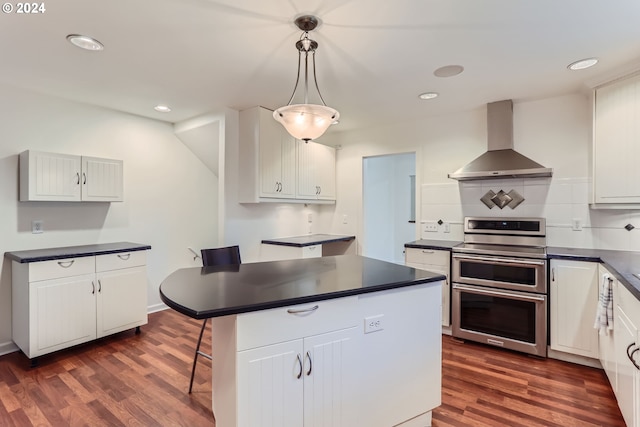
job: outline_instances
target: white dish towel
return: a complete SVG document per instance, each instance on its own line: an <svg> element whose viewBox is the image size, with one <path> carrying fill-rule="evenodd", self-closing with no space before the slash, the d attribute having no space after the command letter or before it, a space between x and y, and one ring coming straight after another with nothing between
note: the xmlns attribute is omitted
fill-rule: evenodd
<svg viewBox="0 0 640 427"><path fill-rule="evenodd" d="M598 329L601 335L606 335L613 330L613 297L612 280L608 274L604 274L602 278L602 284L600 287L599 297L595 319L594 328Z"/></svg>

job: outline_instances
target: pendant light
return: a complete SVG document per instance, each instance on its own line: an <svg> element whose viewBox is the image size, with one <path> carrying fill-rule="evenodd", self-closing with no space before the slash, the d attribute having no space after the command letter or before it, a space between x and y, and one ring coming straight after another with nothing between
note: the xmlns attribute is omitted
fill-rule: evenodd
<svg viewBox="0 0 640 427"><path fill-rule="evenodd" d="M293 92L286 106L276 109L273 114L274 119L281 123L290 135L305 142L319 138L328 128L332 124L338 120L340 116L338 111L326 105L318 87L315 68L315 52L318 46L317 42L309 38L309 32L316 28L319 20L313 15L304 15L299 17L294 21L297 27L303 31L299 41L295 45L299 53L297 78ZM311 56L313 79L317 93L322 104L310 104L308 97L309 69L309 56ZM304 58L304 104L292 104L300 81L301 65Z"/></svg>

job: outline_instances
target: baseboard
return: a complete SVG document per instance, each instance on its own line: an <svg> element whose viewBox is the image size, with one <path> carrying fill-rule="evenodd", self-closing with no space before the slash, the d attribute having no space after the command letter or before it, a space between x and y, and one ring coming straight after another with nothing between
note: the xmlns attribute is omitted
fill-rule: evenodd
<svg viewBox="0 0 640 427"><path fill-rule="evenodd" d="M547 357L568 362L601 369L603 369L601 364L599 360L587 357L576 355L555 350L548 348L548 352Z"/></svg>
<svg viewBox="0 0 640 427"><path fill-rule="evenodd" d="M19 349L15 344L13 341L8 341L10 342L0 343L0 355L3 355L11 353L17 351L19 351Z"/></svg>
<svg viewBox="0 0 640 427"><path fill-rule="evenodd" d="M452 334L452 327L450 326L442 326L442 334L445 335L451 336Z"/></svg>
<svg viewBox="0 0 640 427"><path fill-rule="evenodd" d="M147 309L148 313L153 313L165 310L169 308L166 304L162 303L158 303L160 304L155 304L150 306L149 305Z"/></svg>

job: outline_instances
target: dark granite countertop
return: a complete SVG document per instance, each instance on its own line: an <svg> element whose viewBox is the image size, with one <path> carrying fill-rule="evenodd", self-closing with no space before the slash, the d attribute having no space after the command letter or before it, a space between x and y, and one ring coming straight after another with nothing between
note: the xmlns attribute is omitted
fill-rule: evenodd
<svg viewBox="0 0 640 427"><path fill-rule="evenodd" d="M287 237L286 238L268 239L262 240L262 244L267 244L297 247L303 247L315 245L355 240L355 236L322 234L312 234L308 235Z"/></svg>
<svg viewBox="0 0 640 427"><path fill-rule="evenodd" d="M633 294L640 300L640 279L634 276L633 273L640 274L640 252L591 249L547 247L547 257L550 259L564 259L581 261L600 262L604 264L607 269L611 273Z"/></svg>
<svg viewBox="0 0 640 427"><path fill-rule="evenodd" d="M439 250L446 250L451 251L453 247L454 247L462 243L461 241L430 240L424 239L413 241L414 242L405 243L404 247L407 248L430 249Z"/></svg>
<svg viewBox="0 0 640 427"><path fill-rule="evenodd" d="M306 259L251 263L222 267L195 267L176 270L161 283L159 291L162 301L175 310L192 318L201 319L307 303L391 289L444 280L443 275L357 255L340 255Z"/></svg>
<svg viewBox="0 0 640 427"><path fill-rule="evenodd" d="M59 259L83 257L89 256L145 250L151 249L150 245L127 242L115 242L117 243L97 244L78 246L60 247L19 251L5 252L5 257L20 263L27 263L45 261Z"/></svg>

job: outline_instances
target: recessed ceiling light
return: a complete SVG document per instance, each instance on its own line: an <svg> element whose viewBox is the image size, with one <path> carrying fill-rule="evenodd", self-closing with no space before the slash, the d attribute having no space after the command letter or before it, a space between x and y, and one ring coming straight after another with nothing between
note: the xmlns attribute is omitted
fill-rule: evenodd
<svg viewBox="0 0 640 427"><path fill-rule="evenodd" d="M163 105L158 105L154 107L155 110L162 113L167 113L171 111L171 109L169 106Z"/></svg>
<svg viewBox="0 0 640 427"><path fill-rule="evenodd" d="M448 65L439 68L434 71L434 75L438 77L450 77L458 75L464 71L464 67L459 65Z"/></svg>
<svg viewBox="0 0 640 427"><path fill-rule="evenodd" d="M433 99L439 96L440 95L436 92L427 92L419 95L419 98L423 100L426 100Z"/></svg>
<svg viewBox="0 0 640 427"><path fill-rule="evenodd" d="M104 50L104 45L97 40L91 37L82 35L75 34L71 34L66 37L69 42L78 47L86 50L93 51L99 51Z"/></svg>
<svg viewBox="0 0 640 427"><path fill-rule="evenodd" d="M593 66L597 64L599 59L595 58L586 58L588 59L584 59L571 63L567 68L571 70L580 70L588 68Z"/></svg>

